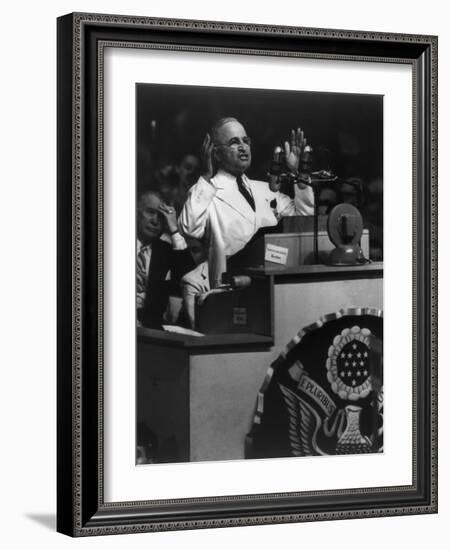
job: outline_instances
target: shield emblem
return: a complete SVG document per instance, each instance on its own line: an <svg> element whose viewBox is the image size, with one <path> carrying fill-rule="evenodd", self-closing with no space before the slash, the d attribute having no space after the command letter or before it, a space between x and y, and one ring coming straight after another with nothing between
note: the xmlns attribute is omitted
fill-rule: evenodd
<svg viewBox="0 0 449 550"><path fill-rule="evenodd" d="M252 428L246 439L246 457L257 458L373 453L383 452L383 367L382 356L383 322L382 311L374 308L349 308L323 317L316 322L304 328L294 337L285 350L270 366L257 398Z"/></svg>

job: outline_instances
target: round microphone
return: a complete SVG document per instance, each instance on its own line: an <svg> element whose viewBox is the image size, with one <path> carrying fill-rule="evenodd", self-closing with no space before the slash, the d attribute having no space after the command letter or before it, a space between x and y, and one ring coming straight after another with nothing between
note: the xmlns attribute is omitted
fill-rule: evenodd
<svg viewBox="0 0 449 550"><path fill-rule="evenodd" d="M235 275L237 276L232 276L230 280L230 284L233 289L240 289L249 287L251 284L251 278L250 276L242 275Z"/></svg>
<svg viewBox="0 0 449 550"><path fill-rule="evenodd" d="M274 150L273 155L268 172L272 175L276 176L282 173L284 169L284 163L285 157L283 149L279 146L276 146Z"/></svg>

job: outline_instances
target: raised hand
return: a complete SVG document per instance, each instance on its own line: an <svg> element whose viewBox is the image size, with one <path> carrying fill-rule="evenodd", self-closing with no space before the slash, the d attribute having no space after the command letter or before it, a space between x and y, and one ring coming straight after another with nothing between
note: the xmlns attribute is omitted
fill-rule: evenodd
<svg viewBox="0 0 449 550"><path fill-rule="evenodd" d="M290 141L286 141L284 145L285 151L285 157L287 166L292 173L298 174L302 155L304 151L305 146L307 145L307 141L304 137L304 133L299 127L297 130L291 129Z"/></svg>
<svg viewBox="0 0 449 550"><path fill-rule="evenodd" d="M213 157L213 151L214 145L212 141L211 136L207 133L204 139L202 146L202 150L201 154L202 160L202 174L203 178L210 182L210 180L214 174Z"/></svg>

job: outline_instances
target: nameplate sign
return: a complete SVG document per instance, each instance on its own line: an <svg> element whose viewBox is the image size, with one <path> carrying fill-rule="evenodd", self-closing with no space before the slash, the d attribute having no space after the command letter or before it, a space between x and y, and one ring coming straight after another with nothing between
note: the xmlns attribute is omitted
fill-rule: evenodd
<svg viewBox="0 0 449 550"><path fill-rule="evenodd" d="M288 248L282 247L273 244L267 243L265 251L265 261L267 261L283 265L287 265Z"/></svg>

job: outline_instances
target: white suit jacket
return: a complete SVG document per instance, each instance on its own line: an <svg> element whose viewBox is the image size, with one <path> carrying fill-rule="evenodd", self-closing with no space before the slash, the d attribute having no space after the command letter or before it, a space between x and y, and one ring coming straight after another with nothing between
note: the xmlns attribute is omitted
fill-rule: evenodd
<svg viewBox="0 0 449 550"><path fill-rule="evenodd" d="M181 282L181 291L183 299L183 306L191 327L191 328L195 328L195 301L196 297L210 291L208 263L207 262L203 262L194 269L182 277Z"/></svg>
<svg viewBox="0 0 449 550"><path fill-rule="evenodd" d="M255 204L255 212L251 207L239 190L234 176L220 169L210 183L201 177L191 189L178 221L181 234L202 239L205 235L209 242L209 274L211 287L215 288L220 281L222 272L226 270L226 257L234 254L241 250L261 227L276 226L279 217L301 214L305 214L306 210L299 212L295 204L301 204L303 208L309 208L311 215L313 211L313 194L310 188L305 189L302 197L293 199L281 193L271 191L267 182L252 180L243 175L243 180L253 197ZM272 206L275 199L276 209Z"/></svg>

